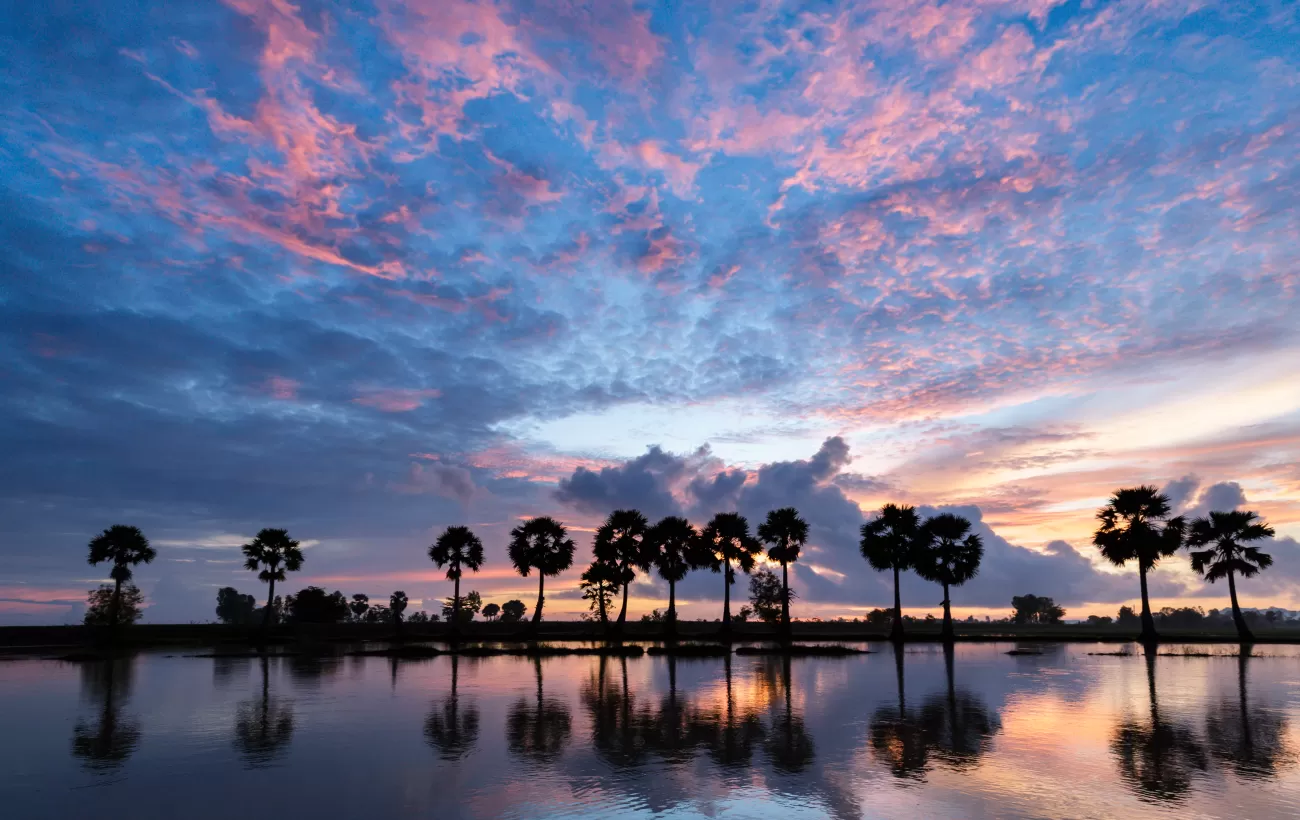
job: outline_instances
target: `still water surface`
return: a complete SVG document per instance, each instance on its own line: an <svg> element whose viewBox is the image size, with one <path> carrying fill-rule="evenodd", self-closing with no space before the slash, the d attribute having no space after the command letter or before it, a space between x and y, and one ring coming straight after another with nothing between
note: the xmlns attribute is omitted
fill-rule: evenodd
<svg viewBox="0 0 1300 820"><path fill-rule="evenodd" d="M0 661L0 814L16 818L284 818L289 817L568 818L1073 817L1284 818L1300 816L1300 654L1295 647L1255 647L1255 658L1089 655L1117 648L1078 644L1034 646L1042 655L1007 655L1013 645L962 645L949 657L939 647L911 646L899 657L888 646L872 645L873 654L848 658L604 659L594 657L392 660L378 657L218 659L147 653L115 663ZM1191 647L1211 653L1233 653L1235 648Z"/></svg>

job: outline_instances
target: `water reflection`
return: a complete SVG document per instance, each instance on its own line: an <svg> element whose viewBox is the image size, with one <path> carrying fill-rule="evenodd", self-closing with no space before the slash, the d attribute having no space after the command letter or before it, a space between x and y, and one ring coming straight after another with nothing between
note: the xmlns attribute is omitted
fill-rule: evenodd
<svg viewBox="0 0 1300 820"><path fill-rule="evenodd" d="M618 658L621 671L621 683L610 685L608 678L608 659L601 655L595 674L583 688L581 699L588 712L592 728L592 745L600 757L616 768L640 766L650 750L651 727L654 718L647 708L637 702L637 698L629 691L627 658Z"/></svg>
<svg viewBox="0 0 1300 820"><path fill-rule="evenodd" d="M789 656L778 659L773 657L767 660L780 664L782 689L784 693L784 709L774 718L765 743L765 749L774 768L785 773L797 773L804 770L814 759L814 746L801 715L796 714L792 706L791 660Z"/></svg>
<svg viewBox="0 0 1300 820"><path fill-rule="evenodd" d="M694 711L692 721L694 734L700 739L712 761L721 767L735 769L748 766L752 759L754 749L763 738L763 728L757 711L749 704L738 706L734 689L732 657L727 655L724 659L724 698L722 703L708 706Z"/></svg>
<svg viewBox="0 0 1300 820"><path fill-rule="evenodd" d="M1121 777L1140 799L1149 802L1177 801L1186 797L1192 786L1194 775L1206 772L1208 759L1205 749L1188 724L1160 714L1156 692L1155 647L1147 647L1145 656L1149 698L1149 716L1144 722L1127 716L1116 726L1111 745L1112 752L1116 756Z"/></svg>
<svg viewBox="0 0 1300 820"><path fill-rule="evenodd" d="M1242 778L1255 780L1276 778L1279 768L1291 765L1294 761L1294 755L1287 742L1287 722L1285 716L1279 711L1250 704L1248 697L1248 667L1251 655L1251 646L1242 646L1237 663L1237 698L1224 698L1210 707L1206 718L1206 735L1210 742L1210 752L1214 758L1228 764L1235 773Z"/></svg>
<svg viewBox="0 0 1300 820"><path fill-rule="evenodd" d="M471 701L462 704L458 691L458 674L460 658L453 654L450 658L451 666L451 684L449 693L440 703L436 701L425 720L424 733L426 741L439 755L442 760L449 761L460 760L472 751L479 733L480 713L476 703Z"/></svg>
<svg viewBox="0 0 1300 820"><path fill-rule="evenodd" d="M953 646L944 646L946 692L928 697L919 710L909 709L905 699L904 650L895 645L894 656L897 685L897 706L880 707L874 714L869 729L869 740L874 754L898 778L923 780L933 758L947 767L959 771L973 767L991 748L993 736L1001 730L1001 721L975 693L956 689Z"/></svg>
<svg viewBox="0 0 1300 820"><path fill-rule="evenodd" d="M294 715L291 703L271 696L269 685L269 658L262 656L259 663L262 680L261 695L240 704L236 711L234 744L247 768L262 768L270 765L286 751L294 730Z"/></svg>
<svg viewBox="0 0 1300 820"><path fill-rule="evenodd" d="M553 762L562 754L571 736L571 717L568 705L560 700L546 698L544 694L542 666L542 658L533 658L536 683L536 697L534 702L522 697L513 705L507 717L506 728L508 747L511 753L529 762L543 765Z"/></svg>
<svg viewBox="0 0 1300 820"><path fill-rule="evenodd" d="M134 655L79 664L82 696L99 707L97 719L92 723L79 719L73 731L72 752L88 770L100 772L113 771L122 765L136 750L141 734L139 722L133 717L124 714L123 707L130 695L135 661Z"/></svg>

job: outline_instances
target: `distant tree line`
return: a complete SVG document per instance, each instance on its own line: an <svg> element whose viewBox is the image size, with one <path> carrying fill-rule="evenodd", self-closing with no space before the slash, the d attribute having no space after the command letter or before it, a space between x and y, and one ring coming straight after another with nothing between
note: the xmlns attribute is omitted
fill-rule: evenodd
<svg viewBox="0 0 1300 820"><path fill-rule="evenodd" d="M789 565L798 561L809 537L809 525L792 506L771 510L752 535L748 520L737 512L717 513L701 530L677 515L652 523L637 509L614 510L595 532L592 563L582 572L580 587L592 618L610 627L612 606L619 605L611 629L620 631L626 621L630 586L639 576L655 571L668 585L667 609L657 616L670 634L677 625L676 586L690 571L707 570L723 576L722 630L732 625L731 588L739 571L750 575L751 607L743 607L735 621L754 616L790 634ZM1213 511L1190 522L1171 514L1169 499L1151 485L1118 490L1097 513L1099 525L1092 539L1104 558L1119 566L1137 562L1142 607L1138 617L1142 641L1156 640L1157 619L1148 605L1147 574L1183 547L1189 548L1192 568L1211 583L1226 578L1231 602L1231 619L1243 641L1251 640L1251 621L1239 607L1235 579L1252 577L1272 564L1272 558L1253 544L1275 533L1251 511ZM902 613L900 575L909 570L942 588L942 638L954 640L950 593L977 575L983 559L984 544L968 519L944 512L922 521L914 506L886 504L860 528L860 552L872 569L893 574L894 601L890 621L890 639L902 641L907 620ZM261 607L229 587L218 593L218 618L228 623L336 623L346 621L391 622L399 629L408 603L404 591L394 591L387 605L371 605L365 595L345 596L312 586L281 599L274 588L305 563L301 545L283 529L267 528L242 547L246 568L268 585L266 603ZM448 620L453 634L480 612L489 620L522 621L526 608L518 600L484 606L476 590L462 597L459 586L464 572L477 572L485 561L482 541L466 526L450 526L428 548L428 556L455 586L440 613L414 613L410 621ZM138 528L116 525L90 541L89 563L110 563L113 584L91 592L86 623L117 625L138 619L143 597L133 585L123 590L135 564L150 562L157 555ZM506 552L520 576L538 575L538 592L531 623L541 622L545 599L545 580L571 568L577 547L563 524L547 516L526 520L512 530ZM1065 612L1049 598L1028 595L1012 598L1014 623L1059 623ZM1122 609L1116 623L1129 624ZM1162 610L1160 624L1171 622Z"/></svg>

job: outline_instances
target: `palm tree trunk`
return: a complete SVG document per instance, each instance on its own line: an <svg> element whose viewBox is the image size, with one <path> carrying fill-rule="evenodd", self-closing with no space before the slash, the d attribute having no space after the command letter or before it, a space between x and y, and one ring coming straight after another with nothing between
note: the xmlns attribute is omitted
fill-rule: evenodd
<svg viewBox="0 0 1300 820"><path fill-rule="evenodd" d="M901 612L900 577L900 573L899 569L896 565L893 569L894 581L894 610L893 623L891 627L890 640L896 642L902 642L904 638L903 622Z"/></svg>
<svg viewBox="0 0 1300 820"><path fill-rule="evenodd" d="M268 597L264 612L263 629L268 629L272 622L272 605L274 594L275 579L273 576L269 581Z"/></svg>
<svg viewBox="0 0 1300 820"><path fill-rule="evenodd" d="M670 592L668 608L665 624L665 633L676 635L677 617L675 599L675 581L669 580Z"/></svg>
<svg viewBox="0 0 1300 820"><path fill-rule="evenodd" d="M906 714L905 703L904 660L904 652L901 644L896 643L894 646L899 712L900 720L905 718Z"/></svg>
<svg viewBox="0 0 1300 820"><path fill-rule="evenodd" d="M729 594L730 590L731 581L729 577L730 569L729 562L724 558L723 565L724 591L724 608L722 624L723 631L728 631L730 628L731 618L729 604L730 598Z"/></svg>
<svg viewBox="0 0 1300 820"><path fill-rule="evenodd" d="M1234 622L1239 636L1239 640L1243 643L1248 643L1253 642L1254 638L1253 634L1246 623L1239 606L1235 584L1234 574L1230 569L1228 573L1228 578L1232 609Z"/></svg>
<svg viewBox="0 0 1300 820"><path fill-rule="evenodd" d="M627 572L626 568L621 568L620 576L624 579L622 585L622 604L619 615L617 619L617 628L621 631L625 623L628 600L628 592L630 583L627 579Z"/></svg>
<svg viewBox="0 0 1300 820"><path fill-rule="evenodd" d="M538 599L532 621L534 626L540 623L544 601L544 574L539 570L539 590Z"/></svg>
<svg viewBox="0 0 1300 820"><path fill-rule="evenodd" d="M1151 644L1159 641L1150 607L1148 595L1148 589L1146 575L1146 568L1139 563L1140 580L1142 604L1140 641L1145 644Z"/></svg>
<svg viewBox="0 0 1300 820"><path fill-rule="evenodd" d="M950 608L950 601L949 586L946 582L942 584L944 594L943 603L943 617L942 632L941 636L944 643L949 645L953 642L955 638Z"/></svg>
<svg viewBox="0 0 1300 820"><path fill-rule="evenodd" d="M459 592L460 573L457 573L454 583L454 591L452 621L449 632L453 637L458 635L460 624L460 614L461 602Z"/></svg>
<svg viewBox="0 0 1300 820"><path fill-rule="evenodd" d="M115 636L119 619L121 590L121 582L120 578L115 578L115 589L112 601L110 607L110 635Z"/></svg>
<svg viewBox="0 0 1300 820"><path fill-rule="evenodd" d="M785 635L789 636L791 629L790 625L789 608L788 569L788 565L786 561L781 561L783 573L782 576L782 627Z"/></svg>

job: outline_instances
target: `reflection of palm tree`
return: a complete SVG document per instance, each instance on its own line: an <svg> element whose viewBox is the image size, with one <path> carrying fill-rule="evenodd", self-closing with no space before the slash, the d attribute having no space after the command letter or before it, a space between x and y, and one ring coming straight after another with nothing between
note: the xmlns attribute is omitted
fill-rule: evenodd
<svg viewBox="0 0 1300 820"><path fill-rule="evenodd" d="M660 757L671 763L684 763L692 758L695 746L689 712L679 704L676 680L677 657L669 655L667 659L669 678L669 690L653 719L650 729L650 736L652 747Z"/></svg>
<svg viewBox="0 0 1300 820"><path fill-rule="evenodd" d="M424 729L426 741L437 751L442 759L450 761L461 759L471 751L478 737L480 714L476 704L470 702L462 711L457 690L459 656L451 655L451 691L441 705L435 704L427 716Z"/></svg>
<svg viewBox="0 0 1300 820"><path fill-rule="evenodd" d="M1158 709L1155 682L1155 647L1147 646L1146 657L1151 720L1145 725L1127 718L1118 725L1111 744L1112 752L1117 758L1121 776L1137 793L1140 799L1152 801L1176 801L1185 797L1190 788L1194 771L1205 771L1207 764L1205 751L1190 729L1182 724L1161 719Z"/></svg>
<svg viewBox="0 0 1300 820"><path fill-rule="evenodd" d="M85 696L103 703L97 724L91 725L79 720L74 729L72 755L81 759L84 766L92 771L111 771L122 765L135 752L141 733L138 722L121 714L122 703L129 696L133 658L116 658L106 662L82 663L82 685Z"/></svg>
<svg viewBox="0 0 1300 820"><path fill-rule="evenodd" d="M947 686L946 697L932 698L922 707L921 720L928 747L934 750L936 757L954 769L962 769L973 765L988 749L992 737L1002 727L996 715L990 712L985 705L969 692L957 692L954 682L954 648L949 644L944 647Z"/></svg>
<svg viewBox="0 0 1300 820"><path fill-rule="evenodd" d="M724 657L725 681L725 704L721 710L715 709L708 712L701 712L694 720L708 748L710 758L718 765L726 767L743 767L748 765L751 759L754 745L760 741L763 735L763 727L756 714L748 708L738 715L732 686L732 660L729 654Z"/></svg>
<svg viewBox="0 0 1300 820"><path fill-rule="evenodd" d="M1287 721L1284 715L1273 710L1249 706L1247 695L1247 669L1251 647L1244 644L1238 657L1238 696L1236 700L1224 699L1211 709L1207 718L1207 735L1211 744L1210 752L1213 756L1231 765L1238 776L1248 779L1268 779L1276 776L1279 765L1289 765L1295 760L1286 740Z"/></svg>
<svg viewBox="0 0 1300 820"><path fill-rule="evenodd" d="M898 698L897 708L886 706L878 708L872 718L869 730L869 738L875 756L887 764L895 778L915 778L923 774L928 764L928 751L920 724L909 712L906 706L904 679L904 652L902 643L894 642L894 650Z"/></svg>
<svg viewBox="0 0 1300 820"><path fill-rule="evenodd" d="M249 700L238 707L235 725L235 745L245 760L247 767L254 768L269 765L286 747L292 735L294 720L291 708L271 698L269 692L269 678L268 659L264 654L261 659L262 683L262 698Z"/></svg>
<svg viewBox="0 0 1300 820"><path fill-rule="evenodd" d="M530 704L527 699L521 698L512 708L507 718L506 730L509 750L514 754L527 760L541 764L551 763L561 755L571 736L571 716L567 705L560 700L544 698L541 658L534 658L537 691L535 704Z"/></svg>
<svg viewBox="0 0 1300 820"><path fill-rule="evenodd" d="M787 773L798 773L810 764L814 756L814 746L801 717L794 714L792 707L791 658L786 655L781 658L782 666L782 684L784 692L784 715L780 720L774 721L773 729L768 734L766 748L774 768Z"/></svg>
<svg viewBox="0 0 1300 820"><path fill-rule="evenodd" d="M593 735L593 743L598 753L613 765L620 767L641 765L648 751L649 743L646 736L646 728L652 721L643 709L639 710L629 689L626 658L621 658L622 682L621 690L607 689L607 657L600 656L596 680L584 688L583 699L590 713Z"/></svg>

